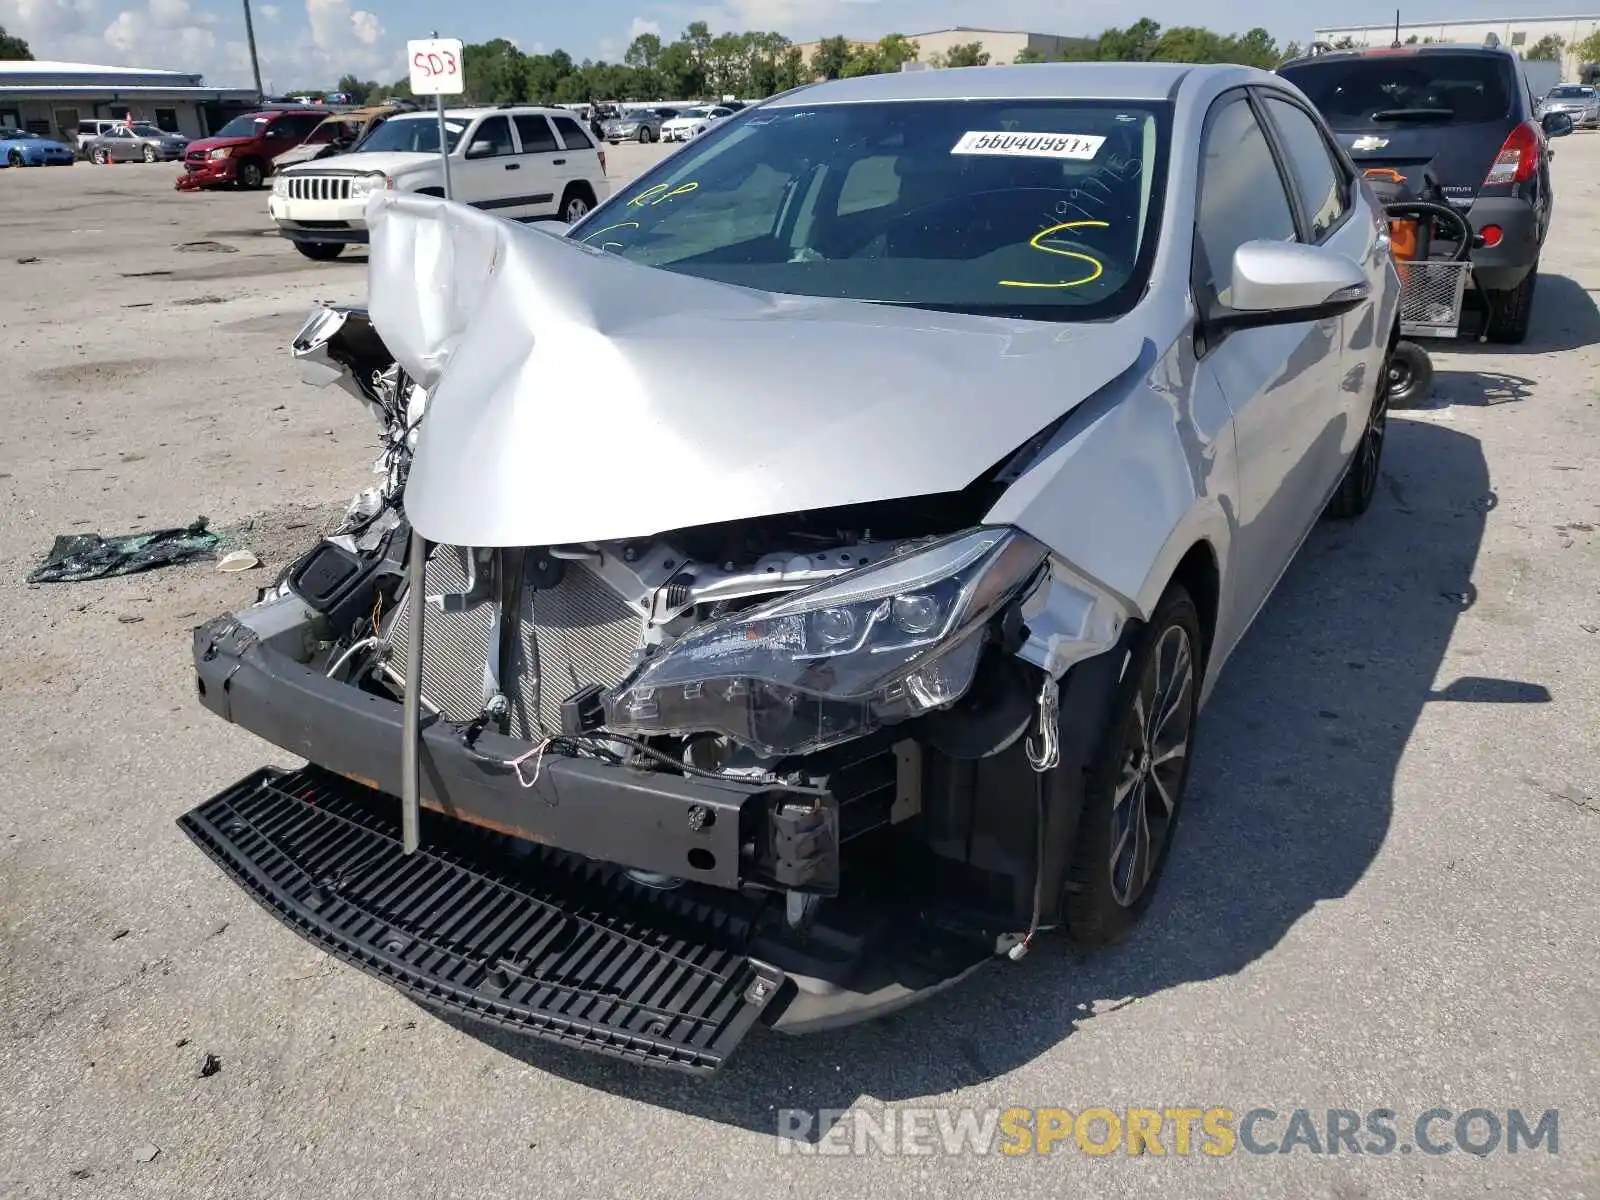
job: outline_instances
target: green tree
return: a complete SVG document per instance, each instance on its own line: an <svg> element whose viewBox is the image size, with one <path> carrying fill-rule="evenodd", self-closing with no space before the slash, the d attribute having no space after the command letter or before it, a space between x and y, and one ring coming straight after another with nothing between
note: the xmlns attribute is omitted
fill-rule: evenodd
<svg viewBox="0 0 1600 1200"><path fill-rule="evenodd" d="M495 104L527 101L529 94L529 76L527 59L515 45L502 37L485 43L464 45L463 52L464 99L469 104Z"/></svg>
<svg viewBox="0 0 1600 1200"><path fill-rule="evenodd" d="M1107 29L1098 38L1097 57L1099 61L1151 61L1161 36L1161 25L1148 18L1142 18L1126 29Z"/></svg>
<svg viewBox="0 0 1600 1200"><path fill-rule="evenodd" d="M1202 63L1215 63L1223 60L1225 45L1223 38L1210 30L1197 27L1174 27L1163 31L1151 54L1152 61Z"/></svg>
<svg viewBox="0 0 1600 1200"><path fill-rule="evenodd" d="M360 105L369 103L376 98L381 86L374 81L362 81L352 74L346 74L340 78L334 90L347 95L352 103Z"/></svg>
<svg viewBox="0 0 1600 1200"><path fill-rule="evenodd" d="M950 68L985 66L989 64L990 55L982 49L982 42L972 42L951 46L939 59L935 65Z"/></svg>
<svg viewBox="0 0 1600 1200"><path fill-rule="evenodd" d="M0 60L8 60L13 61L24 60L31 61L34 57L27 42L19 37L8 34L3 26L0 26Z"/></svg>
<svg viewBox="0 0 1600 1200"><path fill-rule="evenodd" d="M1572 47L1572 51L1579 63L1590 63L1600 61L1600 28L1587 37L1575 43Z"/></svg>
<svg viewBox="0 0 1600 1200"><path fill-rule="evenodd" d="M842 35L821 39L813 53L810 65L814 75L826 79L838 79L843 75L851 57L851 46Z"/></svg>
<svg viewBox="0 0 1600 1200"><path fill-rule="evenodd" d="M786 91L798 86L807 81L807 69L802 52L799 47L791 45L786 48L776 62L773 82L774 92Z"/></svg>
<svg viewBox="0 0 1600 1200"><path fill-rule="evenodd" d="M1285 46L1281 56L1279 62L1286 62L1301 57L1303 53L1301 45L1296 41L1291 41Z"/></svg>
<svg viewBox="0 0 1600 1200"><path fill-rule="evenodd" d="M1283 58L1275 40L1264 28L1256 27L1237 37L1226 39L1224 57L1220 60L1270 70Z"/></svg>
<svg viewBox="0 0 1600 1200"><path fill-rule="evenodd" d="M1528 61L1561 61L1565 43L1565 39L1558 35L1550 34L1542 37L1528 50L1524 56Z"/></svg>
<svg viewBox="0 0 1600 1200"><path fill-rule="evenodd" d="M1046 57L1043 52L1031 46L1028 46L1019 51L1012 61L1017 64L1032 64L1043 63L1047 61Z"/></svg>
<svg viewBox="0 0 1600 1200"><path fill-rule="evenodd" d="M695 59L693 52L687 43L680 40L664 47L657 66L657 70L667 99L683 99L700 96L705 91L705 70Z"/></svg>
<svg viewBox="0 0 1600 1200"><path fill-rule="evenodd" d="M1346 35L1331 43L1334 50L1347 50L1359 48L1353 37Z"/></svg>
<svg viewBox="0 0 1600 1200"><path fill-rule="evenodd" d="M654 70L659 64L663 49L661 38L655 33L643 33L634 38L624 55L624 63L636 69Z"/></svg>

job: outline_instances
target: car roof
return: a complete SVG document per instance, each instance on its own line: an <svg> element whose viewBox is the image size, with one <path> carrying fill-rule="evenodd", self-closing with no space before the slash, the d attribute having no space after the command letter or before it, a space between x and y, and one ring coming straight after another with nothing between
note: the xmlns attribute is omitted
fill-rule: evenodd
<svg viewBox="0 0 1600 1200"><path fill-rule="evenodd" d="M504 104L463 107L446 109L444 115L448 117L470 120L478 116L497 112L515 114L526 114L537 113L542 115L572 117L572 113L566 109L528 104ZM392 119L410 119L421 118L431 120L436 119L436 113L432 110L418 112L397 112Z"/></svg>
<svg viewBox="0 0 1600 1200"><path fill-rule="evenodd" d="M1445 54L1456 56L1467 54L1515 59L1515 53L1506 46L1493 47L1475 43L1429 43L1402 46L1362 47L1304 55L1281 64L1277 69L1314 63L1323 63L1382 57L1431 56Z"/></svg>
<svg viewBox="0 0 1600 1200"><path fill-rule="evenodd" d="M1159 63L1052 63L996 66L880 74L824 82L796 89L767 102L776 107L808 106L817 103L936 100L1051 99L1168 100L1181 82L1190 75L1241 71L1238 67Z"/></svg>

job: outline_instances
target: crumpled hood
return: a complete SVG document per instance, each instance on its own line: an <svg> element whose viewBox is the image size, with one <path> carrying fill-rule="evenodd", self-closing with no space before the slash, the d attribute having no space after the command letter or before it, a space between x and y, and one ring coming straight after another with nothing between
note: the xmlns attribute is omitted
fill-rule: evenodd
<svg viewBox="0 0 1600 1200"><path fill-rule="evenodd" d="M1075 325L1026 322L761 292L644 266L438 198L384 191L370 200L369 311L375 327L400 364L431 393L406 488L405 509L415 528L431 541L480 547L560 544L628 538L749 517L959 490L1134 363L1143 343L1127 322Z"/></svg>
<svg viewBox="0 0 1600 1200"><path fill-rule="evenodd" d="M187 150L208 152L215 149L226 147L233 147L252 144L260 140L253 137L209 137L192 140L188 143Z"/></svg>

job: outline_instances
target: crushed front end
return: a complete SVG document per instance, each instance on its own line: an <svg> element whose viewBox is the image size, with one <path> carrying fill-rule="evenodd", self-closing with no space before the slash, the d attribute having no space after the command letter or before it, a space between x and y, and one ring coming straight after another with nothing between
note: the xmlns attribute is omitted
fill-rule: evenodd
<svg viewBox="0 0 1600 1200"><path fill-rule="evenodd" d="M313 381L345 387L372 410L382 428L381 483L356 498L341 529L314 545L256 605L196 629L193 654L202 705L309 762L300 772L260 771L183 817L183 828L254 897L304 936L430 1006L631 1059L698 1072L714 1071L757 1021L794 1033L827 1028L892 1010L948 985L1059 921L1064 875L1085 778L1123 662L1128 616L1019 531L981 523L1004 480L983 478L964 491L745 519L626 539L551 545L476 547L415 542L404 499L429 394L395 362L363 311L322 309L301 330L294 351ZM407 697L418 706L416 816L404 814ZM407 580L412 545L425 547L420 596ZM409 634L422 614L415 678Z"/></svg>

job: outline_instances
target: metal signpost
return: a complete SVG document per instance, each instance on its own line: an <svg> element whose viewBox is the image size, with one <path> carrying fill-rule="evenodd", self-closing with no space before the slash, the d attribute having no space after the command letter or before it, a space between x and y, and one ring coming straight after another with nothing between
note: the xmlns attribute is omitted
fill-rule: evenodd
<svg viewBox="0 0 1600 1200"><path fill-rule="evenodd" d="M415 96L431 95L435 97L439 144L445 198L452 199L452 192L444 102L444 95L460 95L464 89L462 66L463 47L461 40L434 38L408 41L409 84Z"/></svg>
<svg viewBox="0 0 1600 1200"><path fill-rule="evenodd" d="M425 539L413 526L408 560L409 626L405 652L402 741L402 844L405 854L413 853L420 843L420 794L421 708L423 627L426 604L424 575L428 547ZM433 38L408 42L409 80L413 95L434 95L445 199L453 199L443 96L463 93L462 44L459 40Z"/></svg>

